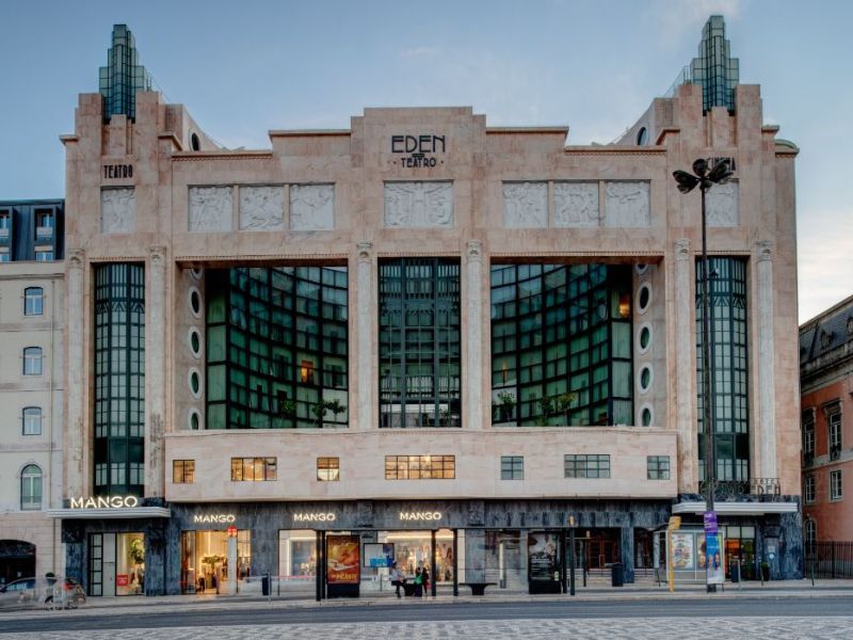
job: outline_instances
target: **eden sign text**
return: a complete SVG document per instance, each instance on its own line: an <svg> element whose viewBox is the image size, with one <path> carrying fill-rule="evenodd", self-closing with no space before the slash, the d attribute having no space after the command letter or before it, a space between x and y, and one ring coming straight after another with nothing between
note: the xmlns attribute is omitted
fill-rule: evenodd
<svg viewBox="0 0 853 640"><path fill-rule="evenodd" d="M445 153L446 149L445 137L432 134L424 134L420 135L391 135L391 154L407 154L400 158L401 166L408 168L435 167L438 162L435 156L428 154Z"/></svg>

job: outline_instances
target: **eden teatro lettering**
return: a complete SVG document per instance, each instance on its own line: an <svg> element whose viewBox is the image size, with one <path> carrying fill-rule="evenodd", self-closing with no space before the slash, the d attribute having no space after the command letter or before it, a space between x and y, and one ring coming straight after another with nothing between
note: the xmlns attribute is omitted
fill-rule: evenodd
<svg viewBox="0 0 853 640"><path fill-rule="evenodd" d="M112 164L110 165L103 165L103 178L108 179L112 179L133 178L133 166L126 164Z"/></svg>
<svg viewBox="0 0 853 640"><path fill-rule="evenodd" d="M424 134L416 136L399 134L391 136L391 153L396 154L409 154L400 159L401 165L407 168L434 167L439 163L434 156L426 154L446 153L446 142L445 137L432 134Z"/></svg>

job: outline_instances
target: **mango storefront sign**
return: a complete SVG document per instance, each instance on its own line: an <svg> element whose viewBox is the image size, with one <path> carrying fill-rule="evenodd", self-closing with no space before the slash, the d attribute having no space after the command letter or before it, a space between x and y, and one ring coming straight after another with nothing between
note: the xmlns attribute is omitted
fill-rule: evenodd
<svg viewBox="0 0 853 640"><path fill-rule="evenodd" d="M77 498L70 498L70 508L75 509L111 509L134 508L139 505L139 499L134 496L97 496L99 497Z"/></svg>
<svg viewBox="0 0 853 640"><path fill-rule="evenodd" d="M433 521L431 522L443 520L443 513L436 511L410 511L402 512L402 511L398 513L400 521Z"/></svg>
<svg viewBox="0 0 853 640"><path fill-rule="evenodd" d="M236 515L232 514L196 514L193 518L193 523L198 524L208 524L212 523L217 524L230 524L236 522Z"/></svg>

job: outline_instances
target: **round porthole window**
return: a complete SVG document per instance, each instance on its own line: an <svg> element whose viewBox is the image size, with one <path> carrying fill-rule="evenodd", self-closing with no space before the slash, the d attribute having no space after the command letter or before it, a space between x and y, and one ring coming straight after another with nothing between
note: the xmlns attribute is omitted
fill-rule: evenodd
<svg viewBox="0 0 853 640"><path fill-rule="evenodd" d="M643 323L638 330L637 340L638 350L641 353L647 353L650 347L652 339L652 327L647 323Z"/></svg>
<svg viewBox="0 0 853 640"><path fill-rule="evenodd" d="M648 405L644 405L641 410L641 425L645 427L651 426L653 422L653 413L652 408Z"/></svg>
<svg viewBox="0 0 853 640"><path fill-rule="evenodd" d="M189 413L189 426L190 430L199 430L201 422L201 416L197 409L191 409Z"/></svg>
<svg viewBox="0 0 853 640"><path fill-rule="evenodd" d="M201 354L201 336L199 330L193 327L189 332L189 341L191 349L192 354L196 359L200 358Z"/></svg>
<svg viewBox="0 0 853 640"><path fill-rule="evenodd" d="M651 388L653 381L653 371L651 365L646 364L641 367L639 375L639 391L643 394L647 393Z"/></svg>
<svg viewBox="0 0 853 640"><path fill-rule="evenodd" d="M637 293L637 298L636 307L639 314L645 313L648 309L650 305L652 297L652 291L651 287L648 283L644 283L640 287Z"/></svg>
<svg viewBox="0 0 853 640"><path fill-rule="evenodd" d="M189 377L189 386L192 393L196 397L200 397L201 393L201 379L199 371L194 368L190 370Z"/></svg>
<svg viewBox="0 0 853 640"><path fill-rule="evenodd" d="M199 291L196 287L190 287L189 297L190 307L191 311L195 317L201 317L201 295Z"/></svg>

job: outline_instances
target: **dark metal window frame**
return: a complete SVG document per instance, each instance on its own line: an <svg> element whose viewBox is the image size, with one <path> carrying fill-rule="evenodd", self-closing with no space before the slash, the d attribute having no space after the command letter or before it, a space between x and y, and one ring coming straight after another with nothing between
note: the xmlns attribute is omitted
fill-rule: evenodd
<svg viewBox="0 0 853 640"><path fill-rule="evenodd" d="M240 482L277 481L277 457L231 457L231 482Z"/></svg>
<svg viewBox="0 0 853 640"><path fill-rule="evenodd" d="M669 480L671 471L670 460L670 456L647 456L647 479L652 480Z"/></svg>
<svg viewBox="0 0 853 640"><path fill-rule="evenodd" d="M509 455L507 456L501 456L501 480L524 480L524 457L517 455Z"/></svg>
<svg viewBox="0 0 853 640"><path fill-rule="evenodd" d="M385 480L432 480L455 479L456 464L455 455L386 455L385 460Z"/></svg>
<svg viewBox="0 0 853 640"><path fill-rule="evenodd" d="M573 478L609 479L611 475L610 454L566 454L564 457L564 478Z"/></svg>
<svg viewBox="0 0 853 640"><path fill-rule="evenodd" d="M195 459L187 459L185 460L173 460L173 483L178 484L190 484L194 483L195 469Z"/></svg>
<svg viewBox="0 0 853 640"><path fill-rule="evenodd" d="M316 462L317 466L317 480L323 482L336 481L340 481L340 461L339 457L324 456L326 457L318 457Z"/></svg>
<svg viewBox="0 0 853 640"><path fill-rule="evenodd" d="M24 316L42 316L44 312L44 289L41 287L28 287L24 289Z"/></svg>

